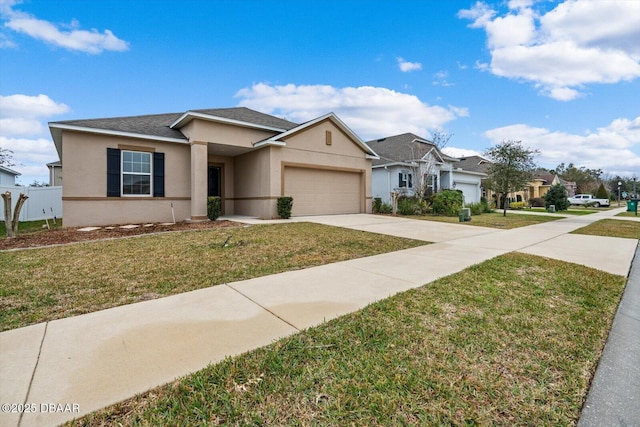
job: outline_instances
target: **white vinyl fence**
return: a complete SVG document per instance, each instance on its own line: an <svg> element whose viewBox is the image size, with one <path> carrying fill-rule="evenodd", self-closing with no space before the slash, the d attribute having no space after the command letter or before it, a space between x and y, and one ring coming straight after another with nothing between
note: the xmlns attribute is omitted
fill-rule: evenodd
<svg viewBox="0 0 640 427"><path fill-rule="evenodd" d="M12 186L0 186L0 193L4 194L7 190L12 193L12 205L11 209L12 215L20 194L23 193L29 197L23 205L20 214L19 221L27 221L49 219L54 217L62 218L62 186L50 187L34 187ZM4 221L4 200L0 200L1 205L0 212L0 220Z"/></svg>

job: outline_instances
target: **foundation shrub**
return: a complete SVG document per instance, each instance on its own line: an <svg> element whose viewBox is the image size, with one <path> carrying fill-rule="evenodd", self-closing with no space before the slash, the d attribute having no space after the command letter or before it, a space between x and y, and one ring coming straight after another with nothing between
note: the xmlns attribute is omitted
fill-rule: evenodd
<svg viewBox="0 0 640 427"><path fill-rule="evenodd" d="M470 209L472 215L481 215L484 211L482 203L471 203L466 205L466 207Z"/></svg>
<svg viewBox="0 0 640 427"><path fill-rule="evenodd" d="M401 215L423 215L427 213L428 209L427 202L419 200L414 197L400 197L398 200L397 213Z"/></svg>
<svg viewBox="0 0 640 427"><path fill-rule="evenodd" d="M525 207L525 203L523 202L512 202L508 205L510 209L519 210L523 209Z"/></svg>
<svg viewBox="0 0 640 427"><path fill-rule="evenodd" d="M463 193L459 190L444 190L437 193L432 196L432 205L431 207L434 214L449 216L458 216L459 212L463 205Z"/></svg>
<svg viewBox="0 0 640 427"><path fill-rule="evenodd" d="M221 215L222 209L221 197L207 197L207 217L212 221L214 221Z"/></svg>
<svg viewBox="0 0 640 427"><path fill-rule="evenodd" d="M288 196L284 197L279 197L277 200L277 210L278 214L282 219L286 219L290 218L293 204L293 198Z"/></svg>

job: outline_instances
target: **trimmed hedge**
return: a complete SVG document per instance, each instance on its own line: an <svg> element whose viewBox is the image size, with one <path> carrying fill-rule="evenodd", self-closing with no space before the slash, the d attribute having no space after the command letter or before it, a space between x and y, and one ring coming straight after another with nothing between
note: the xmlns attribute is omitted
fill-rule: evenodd
<svg viewBox="0 0 640 427"><path fill-rule="evenodd" d="M282 219L286 219L290 218L293 204L293 198L286 196L284 197L279 197L277 200L277 210L278 214Z"/></svg>

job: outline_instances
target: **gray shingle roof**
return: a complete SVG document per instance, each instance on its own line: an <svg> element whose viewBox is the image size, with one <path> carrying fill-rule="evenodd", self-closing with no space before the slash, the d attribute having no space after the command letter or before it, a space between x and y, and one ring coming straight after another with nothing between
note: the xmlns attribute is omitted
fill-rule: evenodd
<svg viewBox="0 0 640 427"><path fill-rule="evenodd" d="M60 124L97 129L130 133L187 140L185 136L179 130L168 127L186 113L181 112L173 113L107 118L76 120L54 122L50 124ZM264 126L280 128L288 130L298 125L277 117L255 111L245 107L232 108L189 110L193 112Z"/></svg>
<svg viewBox="0 0 640 427"><path fill-rule="evenodd" d="M182 139L186 139L184 135L179 131L169 127L174 121L181 117L183 113L166 113L168 114L147 115L109 118L89 119L54 122L50 124L59 124L90 128L154 136Z"/></svg>
<svg viewBox="0 0 640 427"><path fill-rule="evenodd" d="M254 124L264 126L279 128L289 130L299 125L290 121L243 107L238 107L234 108L207 109L197 110L189 110L194 112L203 114L235 120Z"/></svg>
<svg viewBox="0 0 640 427"><path fill-rule="evenodd" d="M442 158L446 160L451 158L442 153L433 143L412 133L407 133L365 142L369 147L379 155L380 159L373 160L373 166L383 165L395 162L410 162L421 158L434 147ZM426 141L424 142L419 142L415 140Z"/></svg>
<svg viewBox="0 0 640 427"><path fill-rule="evenodd" d="M482 173L487 173L487 170L491 163L490 161L480 156L469 156L467 157L459 158L455 165L456 168L461 168L466 171Z"/></svg>

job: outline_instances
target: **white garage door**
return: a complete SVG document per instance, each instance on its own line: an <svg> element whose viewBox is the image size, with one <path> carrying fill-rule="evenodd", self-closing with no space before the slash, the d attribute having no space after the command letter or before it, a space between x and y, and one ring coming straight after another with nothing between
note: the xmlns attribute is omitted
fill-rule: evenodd
<svg viewBox="0 0 640 427"><path fill-rule="evenodd" d="M478 192L478 186L475 184L459 183L458 181L456 184L456 189L460 190L463 192L465 204L474 203L478 203L480 200L480 196Z"/></svg>
<svg viewBox="0 0 640 427"><path fill-rule="evenodd" d="M292 167L285 167L285 174L284 195L293 197L292 216L311 215L357 213L361 211L362 192L361 185L361 174L357 172L338 171Z"/></svg>

